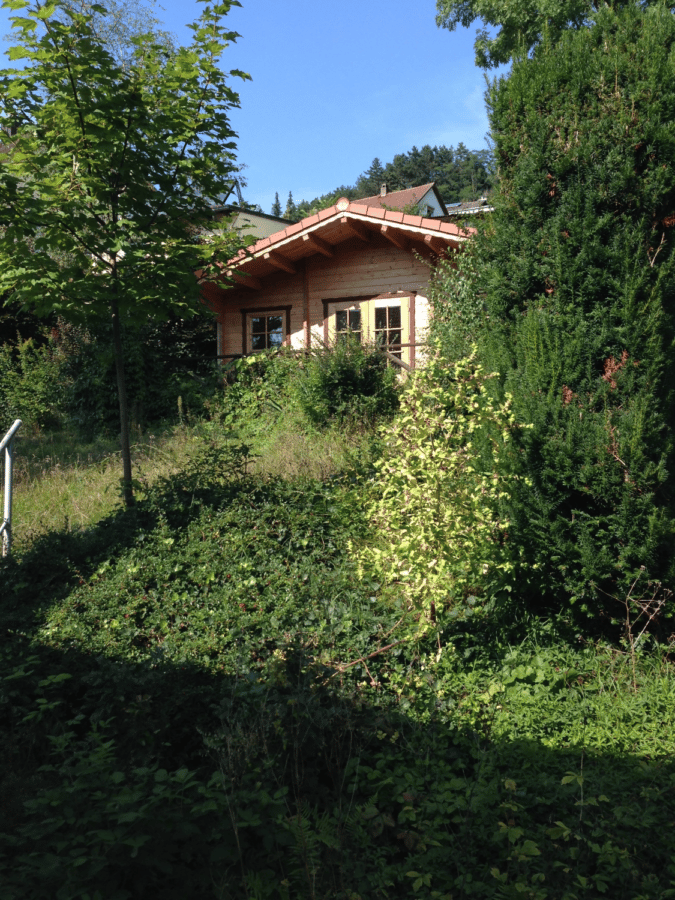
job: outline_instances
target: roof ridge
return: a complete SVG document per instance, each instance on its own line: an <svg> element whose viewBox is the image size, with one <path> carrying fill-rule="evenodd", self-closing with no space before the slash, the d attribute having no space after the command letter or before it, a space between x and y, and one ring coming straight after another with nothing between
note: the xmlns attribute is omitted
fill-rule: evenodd
<svg viewBox="0 0 675 900"><path fill-rule="evenodd" d="M433 181L421 185L417 185L389 192L384 195L378 194L369 196L364 198L360 198L351 202L362 203L367 200L381 200L394 195L422 189L426 189L425 192L437 183Z"/></svg>

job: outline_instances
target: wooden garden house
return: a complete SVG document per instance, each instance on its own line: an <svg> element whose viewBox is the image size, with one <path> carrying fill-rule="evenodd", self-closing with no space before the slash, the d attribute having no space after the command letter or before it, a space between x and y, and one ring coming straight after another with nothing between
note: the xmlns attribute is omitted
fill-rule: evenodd
<svg viewBox="0 0 675 900"><path fill-rule="evenodd" d="M234 286L204 283L204 297L217 314L218 356L223 360L282 346L300 349L331 343L349 330L365 341L377 341L411 368L422 354L429 318L427 288L432 267L441 254L452 253L470 234L455 223L405 212L342 198L333 206L260 240L227 264L227 273Z"/></svg>

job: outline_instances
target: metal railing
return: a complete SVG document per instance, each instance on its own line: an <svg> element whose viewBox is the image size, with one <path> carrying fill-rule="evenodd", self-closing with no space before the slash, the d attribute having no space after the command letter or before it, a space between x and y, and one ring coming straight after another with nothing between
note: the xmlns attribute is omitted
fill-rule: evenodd
<svg viewBox="0 0 675 900"><path fill-rule="evenodd" d="M2 556L5 557L9 555L11 547L12 478L14 439L23 422L18 418L13 424L0 443L0 454L4 450L5 455L4 468L5 475L4 484L4 502L3 519L0 525L0 533L2 537Z"/></svg>

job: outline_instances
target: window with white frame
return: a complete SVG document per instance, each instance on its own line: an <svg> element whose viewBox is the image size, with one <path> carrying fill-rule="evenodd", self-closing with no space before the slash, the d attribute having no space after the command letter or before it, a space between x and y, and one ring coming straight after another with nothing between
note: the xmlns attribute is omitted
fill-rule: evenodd
<svg viewBox="0 0 675 900"><path fill-rule="evenodd" d="M374 337L377 344L387 349L401 359L402 328L401 307L400 301L394 301L387 305L375 306L374 311Z"/></svg>

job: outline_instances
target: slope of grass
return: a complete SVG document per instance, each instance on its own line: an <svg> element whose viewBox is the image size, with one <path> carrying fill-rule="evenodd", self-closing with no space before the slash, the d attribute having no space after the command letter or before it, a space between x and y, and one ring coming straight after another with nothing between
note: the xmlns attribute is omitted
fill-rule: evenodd
<svg viewBox="0 0 675 900"><path fill-rule="evenodd" d="M117 441L111 438L99 438L93 441L83 440L75 431L19 433L16 443L14 470L13 535L15 551L20 552L26 548L39 536L54 530L70 530L91 526L120 506L121 455ZM181 427L136 434L132 449L135 476L141 484L149 483L178 469L195 449L198 440L191 430Z"/></svg>

